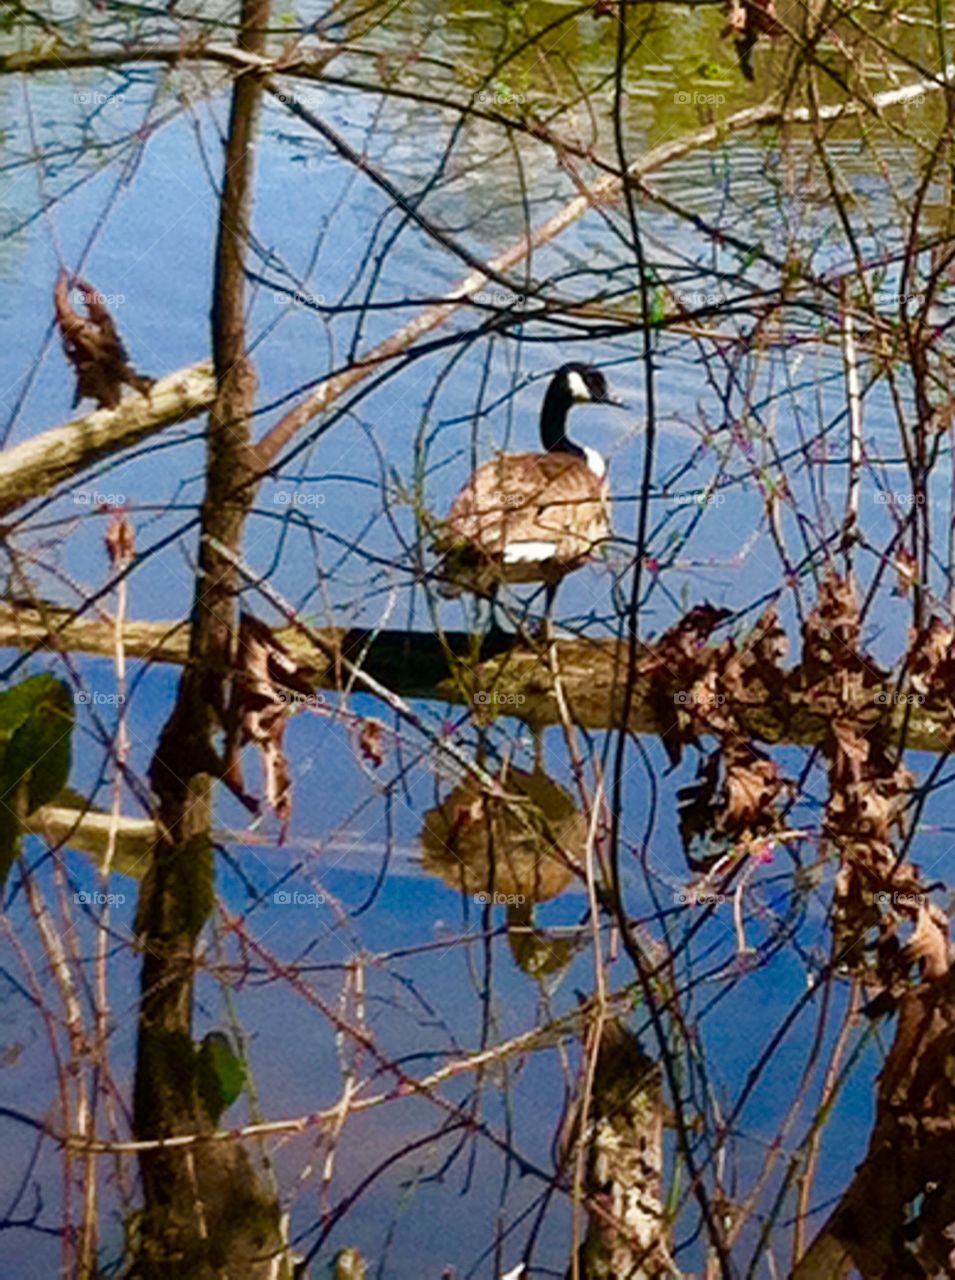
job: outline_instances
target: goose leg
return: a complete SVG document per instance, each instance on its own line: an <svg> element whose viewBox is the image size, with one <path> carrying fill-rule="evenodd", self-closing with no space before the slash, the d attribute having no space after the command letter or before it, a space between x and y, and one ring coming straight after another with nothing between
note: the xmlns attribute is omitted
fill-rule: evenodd
<svg viewBox="0 0 955 1280"><path fill-rule="evenodd" d="M488 590L487 597L489 608L489 623L486 637L492 642L499 641L507 634L500 624L498 616L498 605L497 598L500 584L494 583Z"/></svg>
<svg viewBox="0 0 955 1280"><path fill-rule="evenodd" d="M547 583L545 587L544 612L541 627L540 636L542 640L548 643L553 639L553 622L552 615L558 587L558 583Z"/></svg>
<svg viewBox="0 0 955 1280"><path fill-rule="evenodd" d="M544 774L543 759L543 745L542 736L543 728L536 725L532 727L533 743L534 773Z"/></svg>

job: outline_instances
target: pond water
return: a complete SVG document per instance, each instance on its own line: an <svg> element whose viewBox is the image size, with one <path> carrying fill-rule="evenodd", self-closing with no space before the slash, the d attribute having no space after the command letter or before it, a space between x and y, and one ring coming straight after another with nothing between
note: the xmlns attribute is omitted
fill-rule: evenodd
<svg viewBox="0 0 955 1280"><path fill-rule="evenodd" d="M656 565L642 614L644 632L659 633L689 604L707 599L750 619L783 577L765 494L784 469L794 498L779 518L788 545L799 547L800 517L830 510L837 528L845 499L845 389L838 333L824 334L810 304L747 345L735 341L779 277L772 265L797 252L821 282L847 270L849 256L808 132L768 130L693 150L648 179L658 199L636 202L660 306L711 312L704 337L684 323L661 326L654 341L658 424L651 552ZM639 282L620 201L588 215L508 277L525 304L507 330L476 337L485 309L463 308L441 331L474 337L408 363L308 440L259 496L245 539L246 562L315 624L433 628L416 563L425 554L414 504L443 513L478 455L536 447L536 418L547 372L571 357L599 362L626 408L574 411L574 432L610 459L617 545L561 588L560 625L592 635L614 635L634 532L644 454L646 394L638 331L594 337L536 313L547 300L603 297L604 315L639 316ZM361 694L293 719L287 739L296 787L291 838L277 848L273 830L223 842L221 904L282 964L297 963L318 999L334 1007L348 966L366 959L368 1024L384 1050L423 1075L456 1052L516 1036L541 1014L568 1011L594 983L588 950L539 984L513 964L500 910L489 916L420 867L419 827L452 782L427 741L396 727L375 700ZM2 415L11 445L71 416L72 380L50 328L52 283L63 260L116 300L112 309L138 369L159 375L205 358L225 96L218 70L158 71L144 59L128 79L91 70L0 80L8 125L0 153ZM469 5L414 2L389 10L346 4L330 19L305 4L289 15L289 30L322 16L326 37L347 44L322 83L288 82L289 94L340 133L410 199L430 185L422 207L435 225L479 256L492 255L550 216L599 172L587 150L612 161L613 24L572 4ZM267 102L259 147L251 318L262 431L312 383L387 336L467 272L280 102ZM332 1203L430 1127L434 1139L386 1167L321 1248L315 1275L343 1243L361 1246L381 1277L493 1276L517 1264L535 1220L567 1079L557 1052L515 1058L497 1077L446 1086L446 1098L469 1107L479 1091L482 1124L520 1149L523 1168L475 1139L436 1177L461 1135L441 1136L435 1108L410 1100L351 1120L337 1158ZM73 605L109 579L99 502L112 495L131 511L140 559L128 585L131 618L176 621L189 612L203 461L202 420L174 429L17 519L7 560L10 588ZM759 47L753 85L739 73L717 9L639 6L623 121L629 159L762 100L784 64L780 47ZM323 1012L255 960L234 994L264 1117L294 1117L335 1103L342 1080L335 1041ZM693 965L712 974L696 991L715 1088L735 1097L768 1033L805 989L805 960L784 947L742 980L728 981L737 941L729 915L716 912L688 949ZM876 282L887 298L898 292L899 215L916 189L917 140L941 131L942 94L927 94L886 121L834 125L825 150L858 213L861 256L888 262ZM648 844L659 888L672 894L689 879L673 811L690 766L669 775L658 742L627 773L623 838L628 900L635 915L654 914L636 852ZM0 1073L0 1103L42 1117L56 1114L50 1053L7 936L0 979L9 1063ZM746 1186L795 1091L812 1022L807 1010L737 1120L740 1181ZM823 1143L816 1202L838 1193L865 1149L878 1057L865 1052ZM116 876L113 1067L120 1095L130 1097L139 959L128 944L137 886ZM169 668L134 666L128 713L131 768L143 779L177 683ZM325 1158L313 1133L278 1143L274 1160L301 1253L312 1247L321 1209L316 1178L295 1187L304 1165ZM559 112L552 125L583 154L560 165L549 147L476 118L461 125L444 104L474 98L495 110ZM12 1200L25 1177L41 1187L40 1225L56 1227L62 1195L56 1153L46 1147L35 1168L16 1128L7 1137L18 1150L0 1172L0 1205ZM108 806L110 717L80 712L72 786ZM903 472L894 409L879 386L865 400L864 436L877 473L890 488ZM240 961L234 939L220 938L204 956L196 1034L230 1025L215 966ZM59 1264L56 1237L7 1230L3 1274L47 1278ZM909 618L885 582L866 639L884 661L898 654ZM536 1240L534 1275L562 1275L569 1243L567 1210L554 1204ZM927 805L922 862L945 879L951 860L943 801ZM929 6L911 6L895 48L919 63L933 63ZM587 912L583 894L573 890L539 908L538 925L576 937ZM470 751L484 739L459 711L428 703L415 709ZM368 715L385 721L386 762L376 770L356 747L356 723ZM867 475L864 515L873 546L888 541L892 514ZM529 768L532 740L518 725L496 725L490 746ZM898 57L884 61L874 45L868 89L875 93L915 77ZM43 970L23 895L9 890L7 923ZM547 773L572 790L573 775L559 731L543 735ZM799 941L818 948L826 893L807 897ZM825 495L796 451L816 434L829 467ZM63 666L48 654L7 654L5 678ZM75 666L89 690L115 689L111 662L82 659ZM765 869L768 914L790 893L782 866ZM89 862L67 854L71 890L97 887ZM474 623L472 604L440 603L445 626ZM220 828L244 831L248 815L223 797ZM793 821L819 825L819 778ZM951 520L947 481L930 492L940 524ZM276 904L275 889L324 896L321 904ZM429 105L371 92L381 84L430 96ZM92 920L79 915L76 954L92 948ZM102 1256L117 1257L122 1224L117 1210ZM944 227L946 193L930 190L926 203ZM697 1241L679 1255L687 1274L702 1267ZM143 32L175 34L164 17L145 15ZM54 893L50 861L39 861L40 884ZM797 618L788 593L779 606L790 630ZM610 971L616 986L631 979L622 962ZM249 1113L244 1098L228 1119L238 1125ZM822 54L838 67L838 38ZM769 923L750 940L768 946ZM779 753L797 771L801 753Z"/></svg>

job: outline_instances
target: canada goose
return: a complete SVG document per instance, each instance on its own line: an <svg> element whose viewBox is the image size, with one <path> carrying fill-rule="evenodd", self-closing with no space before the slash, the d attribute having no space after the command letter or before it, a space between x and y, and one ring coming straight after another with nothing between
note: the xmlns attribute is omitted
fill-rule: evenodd
<svg viewBox="0 0 955 1280"><path fill-rule="evenodd" d="M491 598L492 605L500 583L545 583L545 618L549 620L557 585L564 576L580 567L611 534L606 462L596 450L573 443L566 434L566 416L574 403L613 403L603 374L591 366L572 362L557 369L546 391L540 417L540 437L544 452L499 455L476 470L456 498L434 541L434 549L445 557L439 570L443 595L456 596L466 591Z"/></svg>

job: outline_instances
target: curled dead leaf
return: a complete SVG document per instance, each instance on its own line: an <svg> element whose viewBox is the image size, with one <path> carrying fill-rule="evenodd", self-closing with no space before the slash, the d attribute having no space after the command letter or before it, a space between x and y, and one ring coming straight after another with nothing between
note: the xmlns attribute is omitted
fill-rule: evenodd
<svg viewBox="0 0 955 1280"><path fill-rule="evenodd" d="M259 749L265 778L266 801L281 823L283 840L292 811L292 780L290 767L284 751L284 735L288 717L293 706L314 696L310 677L296 662L266 624L249 613L242 613L240 620L234 677L228 717L237 739L226 767L228 780L238 794L244 794L238 748L251 742Z"/></svg>
<svg viewBox="0 0 955 1280"><path fill-rule="evenodd" d="M55 314L65 353L76 373L77 383L73 402L75 407L83 397L94 399L100 408L115 408L119 405L123 384L128 385L147 396L155 380L138 375L131 365L115 324L100 294L90 284L79 277L72 277L63 268L59 273L54 292ZM70 297L70 284L82 295L87 314L83 316L74 309Z"/></svg>
<svg viewBox="0 0 955 1280"><path fill-rule="evenodd" d="M384 727L381 722L371 718L364 718L359 734L359 747L363 758L377 768L384 764L386 757L384 738Z"/></svg>
<svg viewBox="0 0 955 1280"><path fill-rule="evenodd" d="M921 962L924 976L927 980L939 979L948 972L950 964L950 950L947 920L942 912L923 900L919 904L915 931L900 953L900 959L905 963Z"/></svg>
<svg viewBox="0 0 955 1280"><path fill-rule="evenodd" d="M132 524L124 511L115 511L104 537L106 548L113 567L121 567L130 563L135 555L135 534Z"/></svg>

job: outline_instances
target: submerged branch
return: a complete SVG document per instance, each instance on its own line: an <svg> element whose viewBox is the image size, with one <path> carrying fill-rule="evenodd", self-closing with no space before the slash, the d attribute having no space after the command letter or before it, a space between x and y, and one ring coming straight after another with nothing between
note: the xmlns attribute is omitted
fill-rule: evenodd
<svg viewBox="0 0 955 1280"><path fill-rule="evenodd" d="M342 690L348 678L343 666L359 664L363 673L401 697L474 707L478 716L508 715L539 728L563 722L546 653L506 638L493 645L465 632L430 633L334 628L314 629L315 644L299 628L289 627L274 632L298 665L309 669L316 690ZM556 664L572 721L585 729L621 728L628 653L626 645L612 639L566 638L555 641ZM112 623L82 620L70 611L47 606L43 610L0 604L0 646L20 648L38 647L108 656L114 651ZM831 730L831 709L806 699L794 668L782 690L772 695L753 689L752 701L737 709L742 724L754 739L771 744L819 745ZM950 714L933 706L880 700L873 690L873 719L888 717L909 749L938 753L950 750L953 726ZM144 661L185 664L191 639L187 623L130 622L123 629L127 655ZM653 705L654 679L638 675L627 727L634 733L657 735L666 729Z"/></svg>

